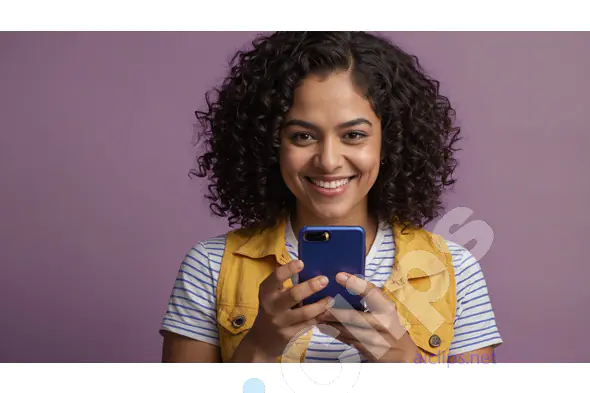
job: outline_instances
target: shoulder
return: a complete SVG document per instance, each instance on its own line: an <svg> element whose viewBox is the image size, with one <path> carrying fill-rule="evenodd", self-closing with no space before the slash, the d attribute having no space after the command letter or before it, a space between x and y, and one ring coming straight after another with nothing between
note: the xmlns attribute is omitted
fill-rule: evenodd
<svg viewBox="0 0 590 393"><path fill-rule="evenodd" d="M204 263L213 263L213 265L220 265L228 245L233 248L238 247L262 231L257 228L238 228L216 236L203 240L197 242L187 253L187 259L194 260Z"/></svg>
<svg viewBox="0 0 590 393"><path fill-rule="evenodd" d="M445 240L449 251L451 253L457 289L458 300L461 300L461 296L464 296L467 288L479 283L485 286L485 281L482 269L480 263L476 258L469 250L462 246L449 240Z"/></svg>
<svg viewBox="0 0 590 393"><path fill-rule="evenodd" d="M413 241L421 242L421 246L429 247L433 250L437 251L441 254L444 254L448 264L452 265L457 282L462 278L464 278L464 274L469 272L475 269L480 270L479 264L475 257L467 248L440 235L423 228L412 228L407 232L412 242ZM449 262L448 257L449 253L451 257Z"/></svg>
<svg viewBox="0 0 590 393"><path fill-rule="evenodd" d="M202 240L197 244L199 244L204 248L208 250L217 250L221 247L225 247L226 241L229 233L232 233L230 232L222 234L210 238L208 239Z"/></svg>
<svg viewBox="0 0 590 393"><path fill-rule="evenodd" d="M218 275L225 250L227 234L223 234L211 238L199 241L189 249L183 261L183 265L192 268L193 271L198 270L201 272L207 272L211 278L216 279Z"/></svg>
<svg viewBox="0 0 590 393"><path fill-rule="evenodd" d="M456 271L462 271L472 265L478 262L468 249L456 243L446 239L444 239L445 243L447 246L449 252L451 253L453 266Z"/></svg>
<svg viewBox="0 0 590 393"><path fill-rule="evenodd" d="M238 247L252 238L264 231L267 228L255 226L250 228L242 228L234 229L222 234L198 242L191 248L187 254L187 258L198 260L202 262L206 260L218 264L220 264L227 247L233 248Z"/></svg>
<svg viewBox="0 0 590 393"><path fill-rule="evenodd" d="M222 256L225 248L227 238L229 233L225 233L211 238L199 241L189 250L188 254L190 255L209 258L211 254L212 255L221 254Z"/></svg>

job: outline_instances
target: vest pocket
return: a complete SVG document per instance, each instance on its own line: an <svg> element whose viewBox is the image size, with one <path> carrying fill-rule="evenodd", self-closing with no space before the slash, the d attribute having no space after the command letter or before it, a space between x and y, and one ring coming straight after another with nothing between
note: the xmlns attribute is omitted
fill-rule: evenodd
<svg viewBox="0 0 590 393"><path fill-rule="evenodd" d="M218 315L217 319L219 327L219 335L222 359L223 362L229 362L232 358L233 354L248 331L252 327L258 312L258 308L232 305L218 305Z"/></svg>

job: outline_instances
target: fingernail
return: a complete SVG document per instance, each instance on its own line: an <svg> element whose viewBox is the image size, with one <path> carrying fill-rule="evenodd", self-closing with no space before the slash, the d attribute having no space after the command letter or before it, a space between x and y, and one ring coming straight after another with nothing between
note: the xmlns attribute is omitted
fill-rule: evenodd
<svg viewBox="0 0 590 393"><path fill-rule="evenodd" d="M301 260L297 260L295 263L295 266L297 269L301 269L303 266L303 262Z"/></svg>
<svg viewBox="0 0 590 393"><path fill-rule="evenodd" d="M328 309L332 308L335 303L335 299L334 298L330 298L327 304L327 307Z"/></svg>
<svg viewBox="0 0 590 393"><path fill-rule="evenodd" d="M319 283L321 287L325 287L328 283L328 278L326 277L322 277L319 279Z"/></svg>
<svg viewBox="0 0 590 393"><path fill-rule="evenodd" d="M351 275L347 273L341 272L339 273L338 273L336 277L340 280L342 281L346 281Z"/></svg>

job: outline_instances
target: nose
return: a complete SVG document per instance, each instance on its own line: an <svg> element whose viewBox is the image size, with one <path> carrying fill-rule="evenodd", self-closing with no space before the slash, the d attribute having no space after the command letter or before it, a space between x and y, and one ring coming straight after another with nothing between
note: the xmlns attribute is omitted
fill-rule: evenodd
<svg viewBox="0 0 590 393"><path fill-rule="evenodd" d="M342 154L340 150L340 145L338 141L331 137L323 139L318 145L318 152L316 155L316 166L326 173L332 173L341 166Z"/></svg>

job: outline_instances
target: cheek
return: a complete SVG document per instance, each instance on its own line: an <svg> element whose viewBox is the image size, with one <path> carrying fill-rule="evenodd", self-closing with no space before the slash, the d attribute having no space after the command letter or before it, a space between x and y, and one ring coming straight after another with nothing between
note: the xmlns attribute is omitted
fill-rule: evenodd
<svg viewBox="0 0 590 393"><path fill-rule="evenodd" d="M354 164L362 174L369 178L372 178L377 176L379 170L380 160L380 156L373 151L367 151L363 152L359 152L355 157Z"/></svg>
<svg viewBox="0 0 590 393"><path fill-rule="evenodd" d="M280 152L279 162L280 162L281 171L284 177L288 178L292 178L298 176L298 173L301 172L306 165L308 161L306 155L303 151L299 150L297 151L291 148L283 148Z"/></svg>

